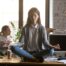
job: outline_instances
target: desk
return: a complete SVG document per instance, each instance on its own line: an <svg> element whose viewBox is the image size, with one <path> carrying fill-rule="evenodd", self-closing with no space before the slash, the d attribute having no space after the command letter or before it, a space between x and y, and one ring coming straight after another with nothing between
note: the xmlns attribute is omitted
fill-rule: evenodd
<svg viewBox="0 0 66 66"><path fill-rule="evenodd" d="M0 63L19 63L21 59L18 57L11 57L9 60L7 56L3 56L5 57L0 58Z"/></svg>
<svg viewBox="0 0 66 66"><path fill-rule="evenodd" d="M21 63L26 64L24 63L29 64L37 64L37 62L19 62L22 60L18 57L13 58L15 57L13 57L9 59L8 60L7 56L2 57L4 58L0 58L0 63ZM53 61L49 62L51 61L44 61L46 62L38 63L39 64L62 64L64 63Z"/></svg>
<svg viewBox="0 0 66 66"><path fill-rule="evenodd" d="M13 58L13 57L10 59L7 58L7 56L2 57L4 58L0 58L0 65L5 65L6 66L11 65L15 65L13 66L20 65L18 66L22 65L20 66L25 65L41 65L39 66L44 65L45 65L45 66L49 64L49 65L53 66L55 65L59 66L57 65L64 66L65 64L58 62L46 62L46 61L42 63L32 62L20 62L21 59L19 57Z"/></svg>

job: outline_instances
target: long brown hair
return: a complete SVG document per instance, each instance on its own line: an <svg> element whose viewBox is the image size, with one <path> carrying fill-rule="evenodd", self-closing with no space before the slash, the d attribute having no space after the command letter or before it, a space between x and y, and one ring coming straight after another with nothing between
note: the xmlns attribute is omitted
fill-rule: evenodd
<svg viewBox="0 0 66 66"><path fill-rule="evenodd" d="M27 24L26 25L30 27L33 23L32 19L31 19L34 13L36 12L39 16L38 20L37 21L38 24L41 24L40 15L40 13L38 9L34 7L30 9L28 13Z"/></svg>

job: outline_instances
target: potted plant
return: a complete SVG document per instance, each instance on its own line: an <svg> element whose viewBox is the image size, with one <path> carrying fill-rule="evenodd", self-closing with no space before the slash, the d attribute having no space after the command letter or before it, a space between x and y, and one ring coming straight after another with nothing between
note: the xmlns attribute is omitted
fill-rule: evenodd
<svg viewBox="0 0 66 66"><path fill-rule="evenodd" d="M13 22L10 22L10 23L12 27L14 32L15 32L14 36L16 37L12 39L14 40L12 41L17 42L18 41L21 35L21 29L18 28L17 30L16 27Z"/></svg>

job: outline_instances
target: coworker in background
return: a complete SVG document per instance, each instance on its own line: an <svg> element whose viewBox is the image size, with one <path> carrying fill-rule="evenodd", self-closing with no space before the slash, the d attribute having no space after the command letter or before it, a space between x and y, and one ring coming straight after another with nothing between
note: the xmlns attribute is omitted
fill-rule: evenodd
<svg viewBox="0 0 66 66"><path fill-rule="evenodd" d="M23 60L26 62L27 61L31 61L30 59L32 59L32 61L37 61L42 62L43 62L43 56L50 53L51 48L60 49L60 48L59 44L55 45L51 45L48 41L47 39L47 35L45 27L42 26L40 17L40 13L38 9L34 7L30 9L28 13L27 24L23 27L22 32L22 33L21 37L19 41L22 45L23 46L21 46L15 45L11 46L11 49L13 52L14 53L21 57L24 56ZM42 48L42 44L43 46L45 48ZM22 47L22 50L21 48Z"/></svg>
<svg viewBox="0 0 66 66"><path fill-rule="evenodd" d="M4 25L2 28L0 36L0 54L5 55L10 44L12 40L11 41L10 33L11 33L10 29L8 25Z"/></svg>

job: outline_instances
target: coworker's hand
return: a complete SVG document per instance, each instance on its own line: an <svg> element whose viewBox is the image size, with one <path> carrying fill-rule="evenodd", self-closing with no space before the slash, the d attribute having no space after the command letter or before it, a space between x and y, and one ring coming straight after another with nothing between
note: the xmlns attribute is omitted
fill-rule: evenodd
<svg viewBox="0 0 66 66"><path fill-rule="evenodd" d="M2 41L0 41L0 46L3 46L4 44L4 42Z"/></svg>
<svg viewBox="0 0 66 66"><path fill-rule="evenodd" d="M4 43L9 45L11 42L12 41L6 40L8 41L4 41Z"/></svg>

